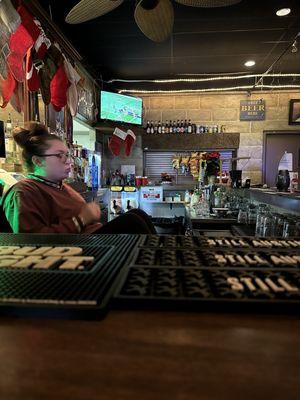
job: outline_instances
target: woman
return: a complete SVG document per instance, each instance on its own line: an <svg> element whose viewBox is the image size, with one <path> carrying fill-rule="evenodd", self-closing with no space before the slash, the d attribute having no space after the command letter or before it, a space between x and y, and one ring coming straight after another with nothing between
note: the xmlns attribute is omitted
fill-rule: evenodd
<svg viewBox="0 0 300 400"><path fill-rule="evenodd" d="M27 128L17 128L13 133L15 142L22 148L22 155L28 174L28 178L20 181L10 188L2 200L3 209L14 233L130 233L134 234L143 233L155 233L155 229L148 215L140 210L133 210L102 226L100 222L100 208L95 202L87 203L79 194L63 181L69 175L71 164L68 148L58 136L48 133L47 128L41 124L30 122Z"/></svg>

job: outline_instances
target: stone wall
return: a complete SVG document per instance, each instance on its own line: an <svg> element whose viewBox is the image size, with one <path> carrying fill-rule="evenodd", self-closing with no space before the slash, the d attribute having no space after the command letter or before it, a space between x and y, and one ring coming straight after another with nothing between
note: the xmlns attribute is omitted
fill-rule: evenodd
<svg viewBox="0 0 300 400"><path fill-rule="evenodd" d="M241 160L237 167L244 170L243 175L250 177L253 183L261 183L262 177L262 156L263 130L299 130L299 126L288 125L289 99L300 99L300 92L274 91L272 92L261 92L253 94L249 97L246 93L237 92L233 92L221 94L202 94L196 95L192 94L172 95L143 95L138 97L143 97L145 112L145 116L144 121L150 120L157 121L190 119L195 123L206 125L212 125L217 124L226 126L226 132L240 132L240 146L238 156L251 156L250 160ZM255 99L264 99L266 102L266 117L265 121L249 122L239 121L240 100L253 100Z"/></svg>

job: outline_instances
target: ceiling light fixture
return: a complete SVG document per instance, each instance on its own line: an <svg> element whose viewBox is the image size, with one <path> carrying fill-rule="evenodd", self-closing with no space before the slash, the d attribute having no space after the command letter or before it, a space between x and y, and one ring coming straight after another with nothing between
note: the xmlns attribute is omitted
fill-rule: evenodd
<svg viewBox="0 0 300 400"><path fill-rule="evenodd" d="M240 90L253 90L253 86L251 85L243 86L237 86L225 88L217 88L195 89L169 90L130 90L122 89L118 90L118 93L149 94L164 94L187 93L191 93L212 92L216 92L214 91L220 92ZM300 85L267 85L261 84L263 85L255 86L255 91L261 89L299 89Z"/></svg>
<svg viewBox="0 0 300 400"><path fill-rule="evenodd" d="M253 60L249 60L243 64L247 67L251 67L255 65L257 63Z"/></svg>
<svg viewBox="0 0 300 400"><path fill-rule="evenodd" d="M291 11L291 9L289 8L280 8L282 9L278 9L276 12L276 15L280 17L289 15Z"/></svg>

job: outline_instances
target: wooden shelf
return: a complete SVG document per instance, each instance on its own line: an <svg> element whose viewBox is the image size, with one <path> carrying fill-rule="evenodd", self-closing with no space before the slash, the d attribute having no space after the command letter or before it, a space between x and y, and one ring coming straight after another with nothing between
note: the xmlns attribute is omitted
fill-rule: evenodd
<svg viewBox="0 0 300 400"><path fill-rule="evenodd" d="M218 133L212 134L206 133L208 134L155 134L157 135L149 134L142 134L142 148L145 150L161 150L184 151L216 150L219 149L236 149L239 147L240 139L240 133Z"/></svg>

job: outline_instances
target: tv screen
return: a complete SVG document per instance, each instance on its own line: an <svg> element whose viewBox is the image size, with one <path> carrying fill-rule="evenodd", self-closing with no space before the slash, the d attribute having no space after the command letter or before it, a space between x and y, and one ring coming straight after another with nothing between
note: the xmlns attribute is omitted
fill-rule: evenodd
<svg viewBox="0 0 300 400"><path fill-rule="evenodd" d="M101 91L101 119L108 119L114 121L123 122L132 124L141 125L142 123L142 98L133 97L105 91Z"/></svg>

